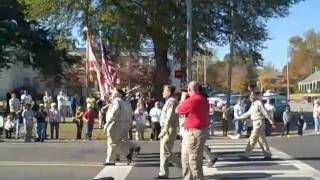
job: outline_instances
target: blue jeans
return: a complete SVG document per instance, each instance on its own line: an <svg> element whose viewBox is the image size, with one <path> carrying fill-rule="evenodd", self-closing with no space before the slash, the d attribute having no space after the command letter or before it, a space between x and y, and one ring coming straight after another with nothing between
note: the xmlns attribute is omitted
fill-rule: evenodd
<svg viewBox="0 0 320 180"><path fill-rule="evenodd" d="M320 131L320 119L318 118L314 118L314 119L315 133L319 133Z"/></svg>
<svg viewBox="0 0 320 180"><path fill-rule="evenodd" d="M235 131L238 132L236 133L241 135L243 128L243 123L240 121L235 121Z"/></svg>
<svg viewBox="0 0 320 180"><path fill-rule="evenodd" d="M86 123L87 128L86 129L86 135L85 139L87 140L91 140L92 139L92 135L94 124L95 123Z"/></svg>
<svg viewBox="0 0 320 180"><path fill-rule="evenodd" d="M43 122L41 123L37 123L37 130L38 138L41 140L45 139L45 123Z"/></svg>

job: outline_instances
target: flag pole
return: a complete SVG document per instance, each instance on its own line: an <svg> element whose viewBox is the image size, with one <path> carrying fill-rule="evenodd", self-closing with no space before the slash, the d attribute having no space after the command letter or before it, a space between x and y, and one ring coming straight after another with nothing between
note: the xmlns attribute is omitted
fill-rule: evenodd
<svg viewBox="0 0 320 180"><path fill-rule="evenodd" d="M85 67L86 71L85 73L86 75L86 95L88 98L89 90L89 83L88 76L89 72L88 74L89 70L87 69L89 69L88 65L89 61L89 56L88 41L88 37L89 35L88 28L86 25L83 30L85 31L86 35L86 69Z"/></svg>

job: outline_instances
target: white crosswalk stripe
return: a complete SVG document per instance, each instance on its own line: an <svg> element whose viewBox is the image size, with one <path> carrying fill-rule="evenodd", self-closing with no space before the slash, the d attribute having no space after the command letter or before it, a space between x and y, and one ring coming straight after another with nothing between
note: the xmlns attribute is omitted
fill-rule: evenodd
<svg viewBox="0 0 320 180"><path fill-rule="evenodd" d="M207 146L212 150L210 151L218 156L218 160L214 167L209 168L205 159L203 169L206 179L300 179L320 179L320 172L308 165L291 157L283 152L271 147L272 156L272 160L264 160L262 153L258 145L254 150L252 155L248 161L242 161L239 157L244 151L247 143L247 139L232 140L227 138L216 138L207 140ZM93 179L98 179L104 177L112 177L117 180L126 179L126 180L137 179L152 179L159 171L159 152L145 152L135 157L130 165L123 163L116 166L110 166L104 167L98 175ZM174 177L174 179L181 179L181 169L174 167L170 167L170 177Z"/></svg>

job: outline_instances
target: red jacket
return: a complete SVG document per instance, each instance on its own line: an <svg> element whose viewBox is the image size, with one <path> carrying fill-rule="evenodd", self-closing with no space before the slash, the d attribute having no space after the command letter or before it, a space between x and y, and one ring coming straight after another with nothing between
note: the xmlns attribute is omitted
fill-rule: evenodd
<svg viewBox="0 0 320 180"><path fill-rule="evenodd" d="M187 129L191 128L200 129L207 128L209 125L209 104L206 98L200 94L196 94L187 99L178 106L178 113L186 115L186 119L184 123L184 127Z"/></svg>
<svg viewBox="0 0 320 180"><path fill-rule="evenodd" d="M90 124L95 122L94 121L96 117L94 110L90 109L91 110L87 110L83 116L84 120L88 123Z"/></svg>

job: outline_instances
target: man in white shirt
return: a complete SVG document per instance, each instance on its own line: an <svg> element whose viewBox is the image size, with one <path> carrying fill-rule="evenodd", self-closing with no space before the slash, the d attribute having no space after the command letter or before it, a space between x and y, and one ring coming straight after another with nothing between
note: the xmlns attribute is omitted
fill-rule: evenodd
<svg viewBox="0 0 320 180"><path fill-rule="evenodd" d="M237 103L234 107L234 118L236 119L240 117L244 112L244 107L243 102L240 98ZM243 125L243 122L239 121L235 121L235 130L237 134L232 138L237 139L239 139L241 137L241 133L243 128L242 129Z"/></svg>
<svg viewBox="0 0 320 180"><path fill-rule="evenodd" d="M28 94L27 90L24 90L24 94L22 95L21 96L21 103L22 101L23 105L30 104L31 106L32 102L32 98L30 94Z"/></svg>
<svg viewBox="0 0 320 180"><path fill-rule="evenodd" d="M14 93L12 93L11 98L9 101L9 106L10 112L14 121L16 118L16 113L19 111L20 107L20 101L16 98L16 94Z"/></svg>
<svg viewBox="0 0 320 180"><path fill-rule="evenodd" d="M66 118L67 110L67 105L66 107L67 102L67 98L64 92L62 91L60 91L59 95L57 97L58 106L58 110L60 114L60 118L61 117L63 122L65 122Z"/></svg>
<svg viewBox="0 0 320 180"><path fill-rule="evenodd" d="M159 140L158 134L159 136L161 129L160 123L161 109L160 104L157 100L157 102L155 102L155 106L151 109L149 115L151 118L151 125L153 136L153 140Z"/></svg>
<svg viewBox="0 0 320 180"><path fill-rule="evenodd" d="M274 121L274 114L276 111L275 107L274 106L271 102L271 100L272 99L268 98L264 106L266 110L272 121ZM266 123L266 135L269 136L271 134L272 128L271 128L269 123L267 121Z"/></svg>

